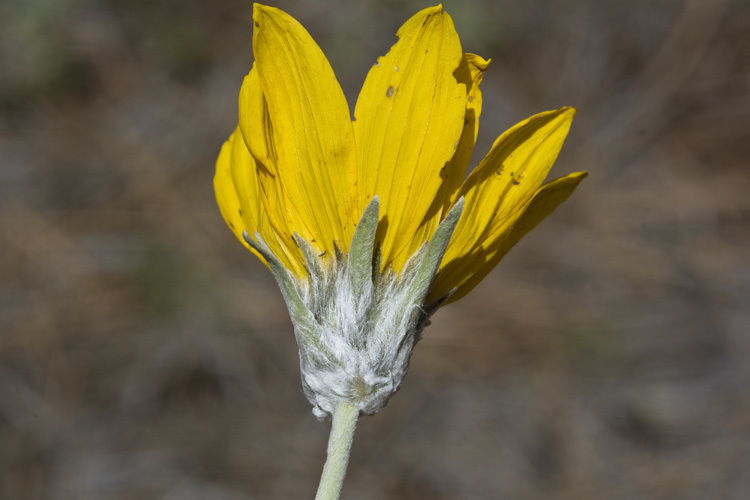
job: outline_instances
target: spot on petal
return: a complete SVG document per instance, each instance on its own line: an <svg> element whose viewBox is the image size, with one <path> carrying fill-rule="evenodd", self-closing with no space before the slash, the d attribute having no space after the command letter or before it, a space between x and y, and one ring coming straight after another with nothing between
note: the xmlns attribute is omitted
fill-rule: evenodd
<svg viewBox="0 0 750 500"><path fill-rule="evenodd" d="M394 93L394 88L395 87L391 86L387 89L386 95L389 99Z"/></svg>

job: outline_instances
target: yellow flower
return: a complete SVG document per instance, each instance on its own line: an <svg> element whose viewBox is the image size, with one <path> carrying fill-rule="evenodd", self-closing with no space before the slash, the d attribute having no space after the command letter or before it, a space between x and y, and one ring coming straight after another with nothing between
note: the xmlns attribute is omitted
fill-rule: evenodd
<svg viewBox="0 0 750 500"><path fill-rule="evenodd" d="M576 110L567 107L533 116L500 135L483 161L464 179L477 134L482 98L479 85L490 61L463 52L451 19L439 6L422 10L400 27L397 43L371 67L351 118L345 97L324 55L300 23L277 8L254 5L253 67L244 80L239 99L239 125L220 151L214 184L220 211L238 239L263 260L275 275L289 310L299 348L303 388L318 418L326 418L341 408L355 408L360 413L375 414L400 387L415 343L430 316L441 306L468 293L521 238L568 197L587 174L576 173L542 184L561 148Z"/></svg>
<svg viewBox="0 0 750 500"><path fill-rule="evenodd" d="M355 228L369 202L377 195L380 209L376 240L380 254L380 271L399 275L410 258L429 240L459 198L464 200L463 209L425 303L432 303L454 290L449 302L462 297L481 281L517 241L568 197L587 173L576 173L542 184L562 146L576 110L568 107L540 113L512 127L498 138L487 155L464 181L476 137L482 101L479 85L489 62L474 54L463 53L450 16L438 5L418 12L399 29L397 44L370 69L357 101L353 120L343 93L325 56L305 29L289 15L275 8L254 4L253 67L243 82L239 100L239 125L222 148L217 164L214 187L222 215L239 240L268 264L262 255L243 239L243 232L259 235L271 252L297 279L309 278L309 269L295 232L324 260L334 261L337 251L347 255Z"/></svg>

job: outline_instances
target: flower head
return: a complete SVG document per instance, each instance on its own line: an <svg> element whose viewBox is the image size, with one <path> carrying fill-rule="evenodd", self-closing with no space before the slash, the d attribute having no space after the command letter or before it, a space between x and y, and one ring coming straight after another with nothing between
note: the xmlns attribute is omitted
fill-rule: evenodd
<svg viewBox="0 0 750 500"><path fill-rule="evenodd" d="M352 121L345 97L324 54L301 25L280 9L254 4L253 65L243 83L239 100L239 126L225 143L218 158L214 186L223 217L238 238L271 268L279 283L293 320L301 358L303 385L318 417L327 416L340 401L354 402L365 413L376 413L398 388L405 373L413 347L427 319L439 306L462 297L484 278L516 242L567 198L587 174L575 173L543 184L568 132L575 110L567 107L534 115L501 134L480 164L464 179L476 138L482 102L479 86L489 61L463 51L449 15L439 6L420 10L399 29L397 44L370 69L358 99Z"/></svg>

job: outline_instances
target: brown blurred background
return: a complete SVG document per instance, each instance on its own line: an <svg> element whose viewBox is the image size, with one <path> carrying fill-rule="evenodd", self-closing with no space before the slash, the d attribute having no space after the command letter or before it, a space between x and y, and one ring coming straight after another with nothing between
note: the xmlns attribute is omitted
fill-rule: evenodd
<svg viewBox="0 0 750 500"><path fill-rule="evenodd" d="M572 104L580 110L553 176L584 169L592 173L571 199L526 238L473 293L438 313L417 349L403 388L380 415L359 422L344 499L750 499L750 164L750 1L446 0L465 49L493 59L483 85L485 106L474 165L502 130L536 112ZM323 464L328 427L314 418L300 388L296 348L284 304L270 273L236 241L222 220L213 198L212 175L218 148L236 123L238 89L251 63L251 5L246 1L2 0L0 14L0 499L311 499ZM412 1L289 1L275 3L301 21L324 48L352 105L369 66L394 43L397 26L428 3Z"/></svg>

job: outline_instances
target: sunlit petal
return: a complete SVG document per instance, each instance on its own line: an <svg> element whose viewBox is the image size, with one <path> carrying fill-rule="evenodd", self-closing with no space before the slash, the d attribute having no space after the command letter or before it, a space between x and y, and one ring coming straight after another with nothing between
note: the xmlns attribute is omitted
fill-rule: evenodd
<svg viewBox="0 0 750 500"><path fill-rule="evenodd" d="M459 192L466 200L466 207L446 254L446 259L451 260L470 254L500 225L520 210L530 199L542 183L560 151L575 112L573 108L563 108L558 110L541 113L519 123L504 133L496 140L489 153L463 183Z"/></svg>
<svg viewBox="0 0 750 500"><path fill-rule="evenodd" d="M246 149L239 149L240 156L239 162L252 161L257 185L257 196L262 206L264 215L256 229L271 249L285 266L299 276L305 273L303 258L299 249L291 236L298 226L298 219L288 203L284 184L278 172L278 160L275 150L274 132L266 101L261 91L257 71L254 66L244 80L239 99L239 125ZM252 156L250 160L245 159L244 155ZM248 231L251 237L254 232Z"/></svg>
<svg viewBox="0 0 750 500"><path fill-rule="evenodd" d="M487 235L486 239L477 242L470 252L461 255L445 256L429 300L436 300L453 289L458 288L447 303L460 299L475 287L499 262L515 244L570 196L582 180L588 175L585 171L561 177L543 185L521 209L509 217L499 221Z"/></svg>
<svg viewBox="0 0 750 500"><path fill-rule="evenodd" d="M441 171L441 175L444 179L435 199L435 203L443 203L443 210L430 210L427 216L415 233L411 243L403 252L407 255L411 255L422 243L430 238L439 223L459 197L459 189L464 178L474 147L478 131L482 104L482 96L479 86L490 61L473 54L465 53L461 64L454 74L459 83L464 83L468 91L467 103L462 134L452 159Z"/></svg>
<svg viewBox="0 0 750 500"><path fill-rule="evenodd" d="M242 141L242 138L237 139L240 131L236 130L222 146L216 165L214 180L214 187L216 199L222 215L225 221L240 242L254 253L265 263L265 259L244 241L241 233L254 226L247 226L244 219L251 219L248 209L243 213L242 206L233 182L232 162L234 145L236 140Z"/></svg>
<svg viewBox="0 0 750 500"><path fill-rule="evenodd" d="M421 10L398 30L399 39L387 55L379 58L368 74L356 105L354 127L357 144L360 211L377 194L380 198L381 208L379 234L384 265L391 263L397 272L410 255L407 249L423 221L442 211L443 203L435 199L445 176L441 172L454 154L463 129L467 101L466 84L457 82L455 73L462 60L461 46L450 17L439 6Z"/></svg>
<svg viewBox="0 0 750 500"><path fill-rule="evenodd" d="M288 221L292 229L308 240L322 252L333 252L335 244L344 249L348 247L358 214L356 193L356 153L349 111L342 91L326 58L305 29L289 15L277 9L255 4L253 46L260 86L267 105L273 132L274 153L277 159L276 172L283 182Z"/></svg>

